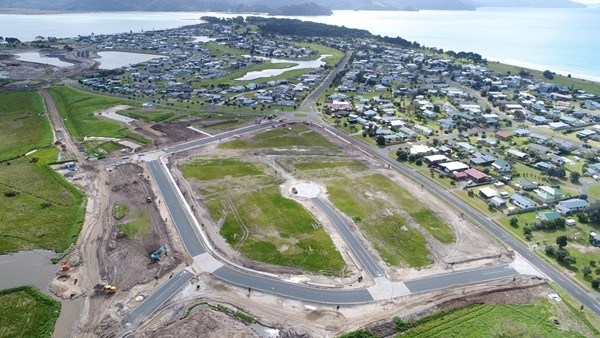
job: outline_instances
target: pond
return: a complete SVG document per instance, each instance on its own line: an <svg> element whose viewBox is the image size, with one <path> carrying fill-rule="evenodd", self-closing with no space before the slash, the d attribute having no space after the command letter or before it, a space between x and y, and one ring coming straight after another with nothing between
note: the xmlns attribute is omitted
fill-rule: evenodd
<svg viewBox="0 0 600 338"><path fill-rule="evenodd" d="M62 61L55 57L51 57L43 56L38 52L26 52L24 53L19 53L15 54L18 58L18 60L27 62L31 62L50 65L60 67L70 67L74 64Z"/></svg>
<svg viewBox="0 0 600 338"><path fill-rule="evenodd" d="M100 62L99 69L104 69L108 70L136 64L159 58L165 58L165 56L153 54L132 53L128 52L105 51L103 52L99 52L97 53L101 58L96 60Z"/></svg>
<svg viewBox="0 0 600 338"><path fill-rule="evenodd" d="M44 292L50 294L47 288L58 269L57 265L52 264L51 259L56 255L54 252L45 250L35 250L33 251L23 251L4 255L0 255L0 289L4 289L27 285L34 285Z"/></svg>
<svg viewBox="0 0 600 338"><path fill-rule="evenodd" d="M279 69L266 69L259 71L255 71L249 72L242 77L234 80L243 81L252 80L260 78L271 77L277 76L282 74L287 71L301 69L313 69L325 65L323 59L331 55L327 54L323 54L317 59L308 61L290 60L276 59L264 58L265 61L269 61L272 63L292 63L297 65L291 67Z"/></svg>

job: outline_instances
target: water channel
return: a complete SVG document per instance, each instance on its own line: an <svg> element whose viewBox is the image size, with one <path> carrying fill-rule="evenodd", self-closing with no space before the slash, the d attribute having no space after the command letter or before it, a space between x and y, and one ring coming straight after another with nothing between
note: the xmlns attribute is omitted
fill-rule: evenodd
<svg viewBox="0 0 600 338"><path fill-rule="evenodd" d="M317 68L325 65L324 58L332 56L328 54L323 54L318 59L314 60L307 61L291 60L264 58L265 61L269 61L272 63L292 63L297 65L291 67L279 69L266 69L259 71L252 71L247 73L242 77L234 80L241 81L254 80L259 78L272 77L280 75L288 71L300 69L306 69Z"/></svg>

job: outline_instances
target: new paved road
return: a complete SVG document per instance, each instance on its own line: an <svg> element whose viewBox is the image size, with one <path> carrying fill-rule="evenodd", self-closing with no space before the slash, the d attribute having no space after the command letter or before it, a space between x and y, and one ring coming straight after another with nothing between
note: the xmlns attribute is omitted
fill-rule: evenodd
<svg viewBox="0 0 600 338"><path fill-rule="evenodd" d="M327 204L319 198L312 198L311 200L331 221L335 225L339 232L344 238L344 239L364 267L372 277L379 277L383 276L382 271L368 252L363 245L361 245L355 236L350 230L347 225L337 212L336 212Z"/></svg>
<svg viewBox="0 0 600 338"><path fill-rule="evenodd" d="M145 300L134 309L131 313L124 317L123 323L128 326L135 326L141 322L167 301L174 294L187 282L193 277L193 273L186 270L184 270L171 278L161 286Z"/></svg>
<svg viewBox="0 0 600 338"><path fill-rule="evenodd" d="M501 266L495 266L487 268L462 271L445 274L414 280L408 281L404 283L411 293L419 293L442 289L453 286L470 284L482 281L482 279L491 280L514 276L518 274L510 265L503 265Z"/></svg>

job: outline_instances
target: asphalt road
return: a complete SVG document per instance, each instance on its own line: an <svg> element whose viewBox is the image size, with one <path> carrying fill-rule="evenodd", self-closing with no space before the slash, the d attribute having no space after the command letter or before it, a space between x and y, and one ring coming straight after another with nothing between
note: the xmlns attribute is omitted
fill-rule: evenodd
<svg viewBox="0 0 600 338"><path fill-rule="evenodd" d="M513 269L510 265L504 265L500 266L495 266L487 268L462 271L445 274L414 280L408 281L404 283L411 293L419 293L428 292L454 286L469 284L482 281L482 279L491 280L518 275L518 272Z"/></svg>
<svg viewBox="0 0 600 338"><path fill-rule="evenodd" d="M194 257L206 252L183 206L171 183L174 184L168 177L160 162L156 160L147 162L151 172L163 196L164 202L167 206L172 219L177 229L186 249L191 256Z"/></svg>
<svg viewBox="0 0 600 338"><path fill-rule="evenodd" d="M423 185L447 201L475 221L484 227L492 234L516 252L534 266L541 272L573 296L583 305L591 310L598 315L600 315L600 304L597 300L580 287L575 282L561 273L523 245L520 241L516 240L499 227L468 205L430 179L417 173L411 168L395 160L388 155L387 150L373 147L365 144L344 133L336 133L341 137L369 153L373 154L381 160L396 168L406 176ZM330 126L325 124L326 128L335 133L338 131Z"/></svg>
<svg viewBox="0 0 600 338"><path fill-rule="evenodd" d="M239 286L243 288L251 287L251 290L256 290L289 298L323 304L352 304L367 303L374 300L367 289L342 290L328 289L322 289L315 287L311 287L300 284L290 283L275 279L254 274L224 266L214 271L213 275L222 280Z"/></svg>
<svg viewBox="0 0 600 338"><path fill-rule="evenodd" d="M134 309L131 313L124 317L123 324L127 326L135 326L140 323L154 312L177 292L186 283L195 275L187 270L183 270L163 284L145 300Z"/></svg>
<svg viewBox="0 0 600 338"><path fill-rule="evenodd" d="M362 265L372 277L379 277L383 276L381 270L364 246L360 244L360 243L344 221L331 207L319 198L312 198L311 201L330 219L351 249L360 261Z"/></svg>

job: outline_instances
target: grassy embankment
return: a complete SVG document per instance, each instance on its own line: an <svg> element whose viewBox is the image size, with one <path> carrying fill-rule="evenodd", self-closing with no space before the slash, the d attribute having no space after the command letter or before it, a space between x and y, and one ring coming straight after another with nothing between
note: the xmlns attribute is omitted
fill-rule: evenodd
<svg viewBox="0 0 600 338"><path fill-rule="evenodd" d="M40 95L33 91L17 91L13 92L4 92L0 93L0 117L3 126L3 130L0 134L0 161L23 155L31 150L46 147L50 145L52 141L52 134L51 127L44 113L44 106L43 101Z"/></svg>
<svg viewBox="0 0 600 338"><path fill-rule="evenodd" d="M519 337L595 337L600 333L575 310L568 305L560 302L556 303L544 300L535 304L519 305L473 305L448 311L440 311L426 317L410 322L404 322L395 317L397 337ZM377 337L366 329L362 329L342 336L342 338L366 338ZM553 323L555 318L559 324Z"/></svg>
<svg viewBox="0 0 600 338"><path fill-rule="evenodd" d="M50 144L52 138L51 127L44 115L39 96L32 92L13 92L2 96L0 111L0 120L4 128L0 145L3 149L0 167L0 254L38 248L48 249L60 252L68 248L76 239L82 226L84 215L84 194L49 167L49 163L55 162L59 151L53 147L43 148L27 156L13 157ZM5 140L11 147L6 148Z"/></svg>
<svg viewBox="0 0 600 338"><path fill-rule="evenodd" d="M283 197L279 190L277 181L258 165L233 159L193 159L181 166L184 176L201 181L203 194L207 199L206 205L214 220L224 219L220 232L230 244L238 249L250 259L277 265L298 267L315 273L338 274L343 271L345 264L328 235L299 203Z"/></svg>
<svg viewBox="0 0 600 338"><path fill-rule="evenodd" d="M58 85L50 88L49 90L52 95L69 131L74 138L82 139L87 136L96 136L116 138L128 138L144 144L148 142L144 137L133 132L119 122L106 118L94 115L95 112L118 105L130 105L135 106L139 105L135 101L87 93L67 86Z"/></svg>
<svg viewBox="0 0 600 338"><path fill-rule="evenodd" d="M43 294L31 285L10 289L0 290L0 337L21 338L27 338L34 337L38 338L47 337L51 337L54 330L55 323L60 313L61 305L60 303Z"/></svg>

